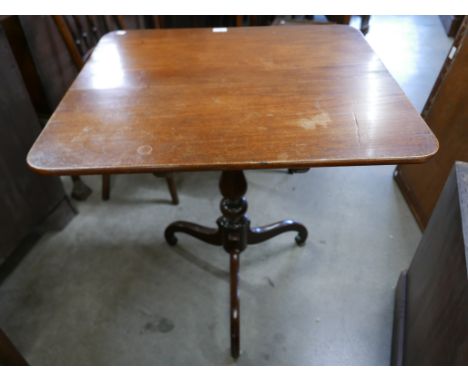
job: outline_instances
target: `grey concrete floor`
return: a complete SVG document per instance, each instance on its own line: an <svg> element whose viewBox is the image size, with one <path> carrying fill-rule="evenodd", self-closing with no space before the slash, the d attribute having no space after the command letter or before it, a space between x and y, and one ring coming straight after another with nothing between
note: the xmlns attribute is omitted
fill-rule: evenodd
<svg viewBox="0 0 468 382"><path fill-rule="evenodd" d="M112 177L112 198L107 204L100 200L100 178L85 177L94 190L90 199L78 205L80 213L63 231L44 236L0 288L0 325L33 365L385 365L389 363L393 307L393 291L400 271L408 266L421 234L392 177L393 165L349 168L316 168L305 174L288 175L285 171L247 171L249 214L254 225L266 224L284 218L296 218L308 226L310 236L305 247L295 247L292 233L285 234L265 243L250 247L241 255L240 286L241 310L241 358L235 363L229 356L229 308L228 257L222 250L181 235L178 246L171 248L163 240L165 225L176 219L191 220L212 225L219 214L218 172L178 174L176 180L181 202L177 207L170 205L164 181L151 175L124 175ZM368 39L419 110L422 106L451 45L437 17L381 17L372 17ZM70 188L69 178L63 178L66 189Z"/></svg>

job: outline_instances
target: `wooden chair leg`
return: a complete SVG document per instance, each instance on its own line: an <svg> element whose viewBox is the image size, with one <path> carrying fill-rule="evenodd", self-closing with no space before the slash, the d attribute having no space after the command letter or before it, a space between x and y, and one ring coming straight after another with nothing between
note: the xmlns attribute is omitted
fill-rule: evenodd
<svg viewBox="0 0 468 382"><path fill-rule="evenodd" d="M109 200L110 196L110 176L109 174L106 174L102 175L102 200L106 201Z"/></svg>
<svg viewBox="0 0 468 382"><path fill-rule="evenodd" d="M0 365L13 366L27 366L28 364L27 362L21 354L2 330L0 328Z"/></svg>
<svg viewBox="0 0 468 382"><path fill-rule="evenodd" d="M87 199L92 192L91 188L85 184L79 176L71 176L73 184L71 195L72 198L79 201L83 201Z"/></svg>
<svg viewBox="0 0 468 382"><path fill-rule="evenodd" d="M365 35L368 33L369 29L369 25L370 17L372 16L368 15L365 15L361 16L361 24L360 28L361 32Z"/></svg>
<svg viewBox="0 0 468 382"><path fill-rule="evenodd" d="M179 200L177 191L174 179L172 174L166 174L165 177L168 188L172 199L172 203L175 205L177 205L179 204Z"/></svg>
<svg viewBox="0 0 468 382"><path fill-rule="evenodd" d="M288 169L288 173L290 174L299 173L305 173L309 171L311 169L307 168L297 168L295 169Z"/></svg>
<svg viewBox="0 0 468 382"><path fill-rule="evenodd" d="M174 179L172 173L153 173L154 176L159 177L164 177L166 180L167 185L171 196L172 202L172 204L176 205L179 204L179 200L177 191Z"/></svg>

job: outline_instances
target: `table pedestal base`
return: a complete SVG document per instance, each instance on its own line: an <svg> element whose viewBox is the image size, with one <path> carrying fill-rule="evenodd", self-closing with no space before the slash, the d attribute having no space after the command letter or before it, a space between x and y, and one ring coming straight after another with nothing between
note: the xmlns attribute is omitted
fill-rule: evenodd
<svg viewBox="0 0 468 382"><path fill-rule="evenodd" d="M250 228L250 221L245 214L247 210L247 201L244 196L247 190L247 183L243 171L222 171L219 187L223 198L220 206L222 215L217 221L218 228L209 228L193 223L178 221L171 224L165 230L166 241L171 245L175 245L177 241L175 233L185 233L205 242L214 245L223 246L230 256L230 287L231 353L233 358L238 358L240 349L239 325L240 319L238 285L239 263L239 255L250 244L260 243L285 232L292 231L298 232L295 240L298 245L303 245L308 237L307 229L302 224L289 220L285 220L265 226Z"/></svg>

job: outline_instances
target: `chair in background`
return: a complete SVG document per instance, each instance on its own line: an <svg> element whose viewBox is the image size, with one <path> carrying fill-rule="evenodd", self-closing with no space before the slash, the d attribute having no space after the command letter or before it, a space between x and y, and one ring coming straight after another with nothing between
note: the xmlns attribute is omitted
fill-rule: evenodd
<svg viewBox="0 0 468 382"><path fill-rule="evenodd" d="M35 111L41 126L44 126L66 90L76 76L77 72L62 40L50 16L0 16L0 25L3 29L14 56ZM73 186L71 196L77 200L85 200L93 191L78 177L73 177ZM63 57L63 49L68 57ZM52 22L53 32L50 28Z"/></svg>
<svg viewBox="0 0 468 382"><path fill-rule="evenodd" d="M53 16L54 21L58 29L78 71L81 70L99 40L104 34L114 30L122 30L125 28L122 16L78 16ZM178 194L172 174L166 173L164 174L153 174L156 176L163 176L166 180L173 204L178 204ZM102 200L108 200L110 196L110 175L106 174L102 176Z"/></svg>
<svg viewBox="0 0 468 382"><path fill-rule="evenodd" d="M327 15L323 16L311 15L304 16L276 16L272 23L274 25L301 24L316 24L333 23L345 25L350 25L352 16L348 15ZM365 35L369 32L369 27L370 15L362 15L360 16L354 16L360 18L360 26L359 30Z"/></svg>

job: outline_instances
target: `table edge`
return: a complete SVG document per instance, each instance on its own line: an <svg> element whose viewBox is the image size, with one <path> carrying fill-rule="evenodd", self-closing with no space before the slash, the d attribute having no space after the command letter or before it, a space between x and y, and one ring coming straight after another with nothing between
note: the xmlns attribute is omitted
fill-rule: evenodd
<svg viewBox="0 0 468 382"><path fill-rule="evenodd" d="M291 162L283 161L256 162L246 163L241 162L228 164L217 163L202 165L193 164L175 165L147 165L98 167L94 168L86 167L62 168L55 168L36 165L30 160L30 151L26 159L28 167L34 172L43 175L53 175L57 176L76 175L92 175L115 174L179 172L216 171L245 170L280 169L286 169L324 167L357 166L387 165L408 164L418 164L423 163L431 158L438 152L439 146L438 140L434 137L435 149L427 154L407 157L390 157L375 159L329 159Z"/></svg>

